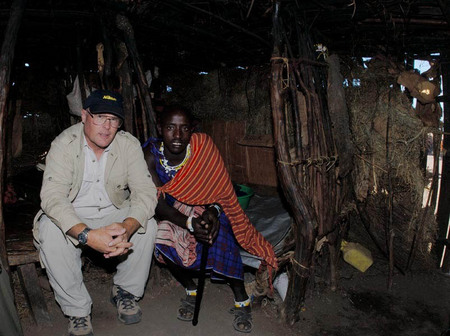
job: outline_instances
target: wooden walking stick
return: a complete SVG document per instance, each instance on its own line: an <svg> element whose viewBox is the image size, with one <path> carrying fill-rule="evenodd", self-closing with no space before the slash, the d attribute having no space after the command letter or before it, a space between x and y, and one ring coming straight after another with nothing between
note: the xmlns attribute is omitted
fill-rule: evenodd
<svg viewBox="0 0 450 336"><path fill-rule="evenodd" d="M196 301L195 300L194 314L192 322L192 325L195 326L197 325L201 302L205 283L206 272L207 258L208 260L209 245L206 243L204 243L202 249L202 253L200 267L200 272L198 281Z"/></svg>

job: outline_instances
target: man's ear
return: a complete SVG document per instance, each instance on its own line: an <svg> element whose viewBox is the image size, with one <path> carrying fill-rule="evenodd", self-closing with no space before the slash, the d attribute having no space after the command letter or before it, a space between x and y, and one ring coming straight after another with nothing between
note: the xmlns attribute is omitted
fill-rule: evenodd
<svg viewBox="0 0 450 336"><path fill-rule="evenodd" d="M156 126L157 128L157 132L158 130L159 135L162 135L162 128L160 124L157 124Z"/></svg>
<svg viewBox="0 0 450 336"><path fill-rule="evenodd" d="M81 110L81 115L82 123L85 123L86 121L87 115L87 111L84 109Z"/></svg>

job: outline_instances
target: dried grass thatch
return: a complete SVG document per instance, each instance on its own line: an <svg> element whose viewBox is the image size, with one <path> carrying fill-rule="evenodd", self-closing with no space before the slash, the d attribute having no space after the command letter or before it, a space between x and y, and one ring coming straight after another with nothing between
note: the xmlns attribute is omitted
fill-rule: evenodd
<svg viewBox="0 0 450 336"><path fill-rule="evenodd" d="M400 69L387 59L373 59L366 68L352 64L347 64L349 85L346 92L352 123L351 127L358 153L355 162L354 181L356 196L366 214L365 218L370 221L369 225L380 246L384 246L387 251L388 231L392 228L395 234L395 258L397 263L405 267L409 260L412 243L417 244L417 257L421 262L416 264L431 266L432 258L428 250L435 237L436 224L433 212L422 207L424 190L428 180L421 165L421 160L424 154L427 131L416 114L410 100L395 82Z"/></svg>
<svg viewBox="0 0 450 336"><path fill-rule="evenodd" d="M184 105L191 109L194 115L203 120L240 120L247 121L247 134L272 134L272 128L268 79L268 67L253 67L246 69L237 68L231 69L221 69L212 71L207 74L201 74L194 72L179 73L169 76L167 83L173 90L164 94L164 98L167 103L176 103Z"/></svg>

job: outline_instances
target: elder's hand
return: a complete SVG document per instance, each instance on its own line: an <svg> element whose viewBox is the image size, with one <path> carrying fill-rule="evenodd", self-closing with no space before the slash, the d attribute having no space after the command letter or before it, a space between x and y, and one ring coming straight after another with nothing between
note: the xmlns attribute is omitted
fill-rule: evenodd
<svg viewBox="0 0 450 336"><path fill-rule="evenodd" d="M216 208L208 208L202 213L201 217L193 218L192 223L194 230L194 235L196 239L200 241L211 245L217 237L219 231L220 225Z"/></svg>
<svg viewBox="0 0 450 336"><path fill-rule="evenodd" d="M129 249L133 246L133 243L129 242L130 237L129 233L124 226L123 223L113 223L103 228L108 232L112 234L112 240L108 243L108 247L114 250L103 254L105 258L109 258L122 255L128 253Z"/></svg>
<svg viewBox="0 0 450 336"><path fill-rule="evenodd" d="M103 227L97 229L93 229L89 231L88 236L87 245L93 249L100 252L104 254L108 254L116 252L117 248L116 246L111 246L110 244L116 237L124 235L127 231L121 226L109 226Z"/></svg>

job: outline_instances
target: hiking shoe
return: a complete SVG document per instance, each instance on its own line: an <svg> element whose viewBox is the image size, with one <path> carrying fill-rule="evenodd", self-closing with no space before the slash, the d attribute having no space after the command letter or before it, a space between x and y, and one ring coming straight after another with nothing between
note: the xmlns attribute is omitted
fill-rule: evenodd
<svg viewBox="0 0 450 336"><path fill-rule="evenodd" d="M119 286L113 284L111 295L111 302L116 306L118 314L118 319L126 325L140 322L142 313L140 308L136 301L136 297L130 293L124 290Z"/></svg>
<svg viewBox="0 0 450 336"><path fill-rule="evenodd" d="M68 328L69 336L94 336L90 316L80 317L75 317L71 316L70 318L69 316L69 324Z"/></svg>

